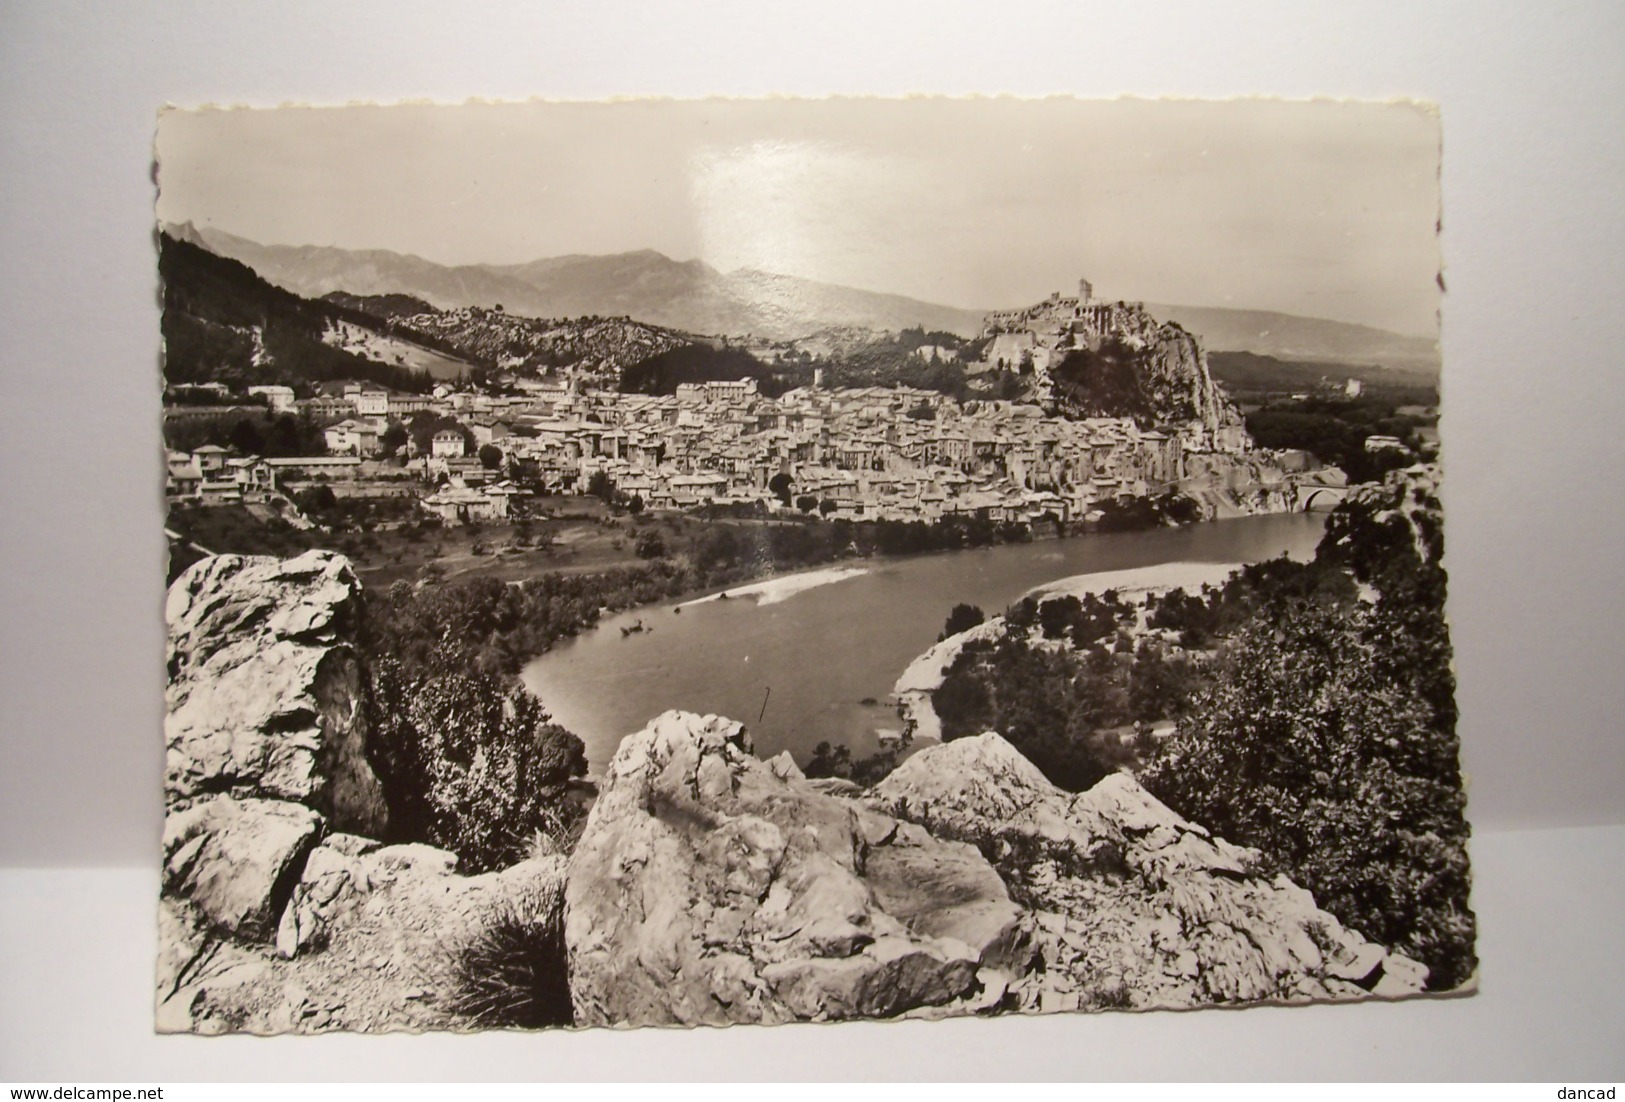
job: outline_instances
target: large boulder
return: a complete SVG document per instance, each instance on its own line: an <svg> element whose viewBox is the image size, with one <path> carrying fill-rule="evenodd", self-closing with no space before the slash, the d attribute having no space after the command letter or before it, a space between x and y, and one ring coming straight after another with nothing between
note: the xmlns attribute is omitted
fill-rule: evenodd
<svg viewBox="0 0 1625 1102"><path fill-rule="evenodd" d="M1035 942L1046 966L1015 984L1016 1004L1025 1009L1073 1009L1094 1006L1189 1006L1209 1003L1399 995L1421 991L1427 970L1415 962L1368 942L1316 906L1311 894L1282 877L1264 876L1257 852L1227 843L1163 805L1126 774L1114 774L1080 795L1057 789L1007 741L993 732L923 749L871 790L874 808L926 827L937 835L970 841L992 857L1016 897L1035 909Z"/></svg>
<svg viewBox="0 0 1625 1102"><path fill-rule="evenodd" d="M299 804L255 799L239 800L224 796L209 799L167 816L163 835L165 892L188 899L219 928L232 935L254 941L269 941L275 933L282 909L291 898L310 852L320 839L324 823L317 813Z"/></svg>
<svg viewBox="0 0 1625 1102"><path fill-rule="evenodd" d="M622 741L567 871L565 935L577 1024L685 1024L885 1017L926 1008L976 1005L992 967L1014 968L1023 951L1025 931L1017 908L994 869L971 847L934 838L923 829L823 792L780 765L777 769L752 757L742 726L728 720L673 711Z"/></svg>
<svg viewBox="0 0 1625 1102"><path fill-rule="evenodd" d="M226 554L201 560L182 574L171 587L165 607L169 628L166 736L166 794L171 808L211 794L296 801L322 814L337 829L377 835L388 819L381 785L366 759L365 679L357 656L346 640L356 615L360 587L346 558L314 550L291 560Z"/></svg>

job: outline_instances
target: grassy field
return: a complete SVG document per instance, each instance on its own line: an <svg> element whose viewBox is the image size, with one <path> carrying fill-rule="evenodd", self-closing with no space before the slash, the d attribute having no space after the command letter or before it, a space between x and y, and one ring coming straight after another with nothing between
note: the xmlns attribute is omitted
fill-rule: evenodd
<svg viewBox="0 0 1625 1102"><path fill-rule="evenodd" d="M350 556L364 584L386 587L396 581L429 578L462 579L489 576L512 582L551 572L592 573L645 561L638 553L639 537L656 534L666 557L686 556L702 533L722 523L748 528L774 522L701 520L678 514L619 515L594 497L563 496L534 499L524 519L466 527L441 527L431 524L366 521L330 530L300 531L281 521L261 519L244 506L173 507L166 525L209 552L292 556L314 547L335 550ZM199 555L178 551L172 577Z"/></svg>

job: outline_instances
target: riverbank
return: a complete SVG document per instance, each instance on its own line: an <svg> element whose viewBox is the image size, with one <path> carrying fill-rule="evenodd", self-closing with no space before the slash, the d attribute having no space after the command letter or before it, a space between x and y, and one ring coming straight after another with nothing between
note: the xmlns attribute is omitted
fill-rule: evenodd
<svg viewBox="0 0 1625 1102"><path fill-rule="evenodd" d="M684 602L675 607L684 608L724 599L752 599L759 605L772 605L810 589L842 581L868 573L868 567L827 567L814 570L772 575L761 581L724 590Z"/></svg>
<svg viewBox="0 0 1625 1102"><path fill-rule="evenodd" d="M1244 563L1171 562L1152 566L1074 575L1034 587L1022 595L1041 601L1051 597L1098 595L1114 590L1120 597L1143 604L1145 597L1181 588L1194 593L1206 585L1220 585ZM1004 617L994 615L982 623L938 642L911 662L894 685L893 694L908 737L918 742L941 741L942 725L931 700L965 646L974 641L995 639L1004 631Z"/></svg>
<svg viewBox="0 0 1625 1102"><path fill-rule="evenodd" d="M729 599L695 600L717 592L681 593L601 617L524 665L522 678L559 724L583 737L592 769L602 769L622 737L669 708L737 716L749 723L758 749L766 758L788 749L804 767L820 741L848 747L856 760L886 747L886 733L902 727L896 690L900 676L930 648L954 604L965 603L998 613L1030 591L1070 579L1096 576L1100 585L1194 584L1227 573L1235 563L1311 554L1323 531L1324 515L1290 514L1004 545L942 554L873 556L729 584ZM744 586L765 584L778 600L734 599ZM647 630L622 634L640 619Z"/></svg>

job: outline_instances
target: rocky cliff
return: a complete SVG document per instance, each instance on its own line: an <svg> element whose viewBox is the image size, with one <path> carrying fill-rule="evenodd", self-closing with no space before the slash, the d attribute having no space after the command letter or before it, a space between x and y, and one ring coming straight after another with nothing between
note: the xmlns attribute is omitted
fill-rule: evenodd
<svg viewBox="0 0 1625 1102"><path fill-rule="evenodd" d="M1175 430L1185 437L1190 450L1241 451L1249 444L1238 408L1214 382L1198 338L1177 324L1158 320L1139 303L1098 301L1058 295L1027 308L987 315L982 335L987 341L986 363L1032 373L1034 394L1055 414L1076 418L1130 416L1145 425Z"/></svg>
<svg viewBox="0 0 1625 1102"><path fill-rule="evenodd" d="M760 762L738 722L670 711L621 743L573 854L537 856L495 874L458 876L456 855L421 844L382 844L388 809L367 759L366 678L348 639L357 614L355 577L342 557L316 551L288 562L225 555L201 561L178 578L169 597L171 682L157 1004L160 1029L197 1032L466 1027L513 1020L490 1015L494 1000L521 1000L528 1024L714 1024L1390 996L1420 991L1425 970L1343 928L1291 882L1258 873L1258 857L1178 817L1122 774L1076 796L1057 789L1005 741L993 733L921 750L872 790L806 779L786 757Z"/></svg>
<svg viewBox="0 0 1625 1102"><path fill-rule="evenodd" d="M671 712L622 743L567 874L565 930L576 1019L583 1024L686 1024L1131 1007L1140 1008L1397 995L1420 991L1426 970L1344 929L1290 881L1257 875L1258 854L1223 842L1171 812L1123 774L1075 797L1057 789L1003 739L992 733L922 750L868 794L806 780L792 769L756 761L739 723Z"/></svg>
<svg viewBox="0 0 1625 1102"><path fill-rule="evenodd" d="M544 929L558 926L562 905L562 860L545 856L481 878L456 876L457 856L425 845L382 845L388 817L381 785L367 758L366 677L350 641L358 610L359 583L346 559L328 552L311 552L292 560L224 555L194 563L171 587L166 607L169 626L166 798L156 1011L160 1030L202 1032L455 1027L470 1019L457 1004L459 946L476 939L496 914Z"/></svg>
<svg viewBox="0 0 1625 1102"><path fill-rule="evenodd" d="M992 732L928 748L908 760L869 794L868 803L943 836L971 841L991 860L1028 915L1035 954L1026 973L1011 977L1009 1004L1018 1009L1073 1009L1092 1006L1175 1007L1267 1000L1305 1000L1405 994L1420 991L1427 972L1421 965L1368 942L1316 907L1312 896L1283 877L1262 877L1258 853L1229 844L1173 813L1125 774L1115 774L1076 796L1056 788L1006 741Z"/></svg>
<svg viewBox="0 0 1625 1102"><path fill-rule="evenodd" d="M293 560L220 554L200 561L181 575L170 589L165 611L169 626L165 782L172 809L211 795L295 802L343 830L379 835L388 821L381 788L365 758L364 677L349 641L361 588L347 560L329 552L309 552Z"/></svg>

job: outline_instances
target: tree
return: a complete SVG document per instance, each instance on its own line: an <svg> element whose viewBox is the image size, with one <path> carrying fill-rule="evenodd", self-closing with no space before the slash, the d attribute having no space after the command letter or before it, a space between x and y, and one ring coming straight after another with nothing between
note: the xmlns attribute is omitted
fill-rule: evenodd
<svg viewBox="0 0 1625 1102"><path fill-rule="evenodd" d="M635 552L640 559L655 559L663 557L666 553L666 545L660 534L656 531L647 531L639 535L635 543Z"/></svg>
<svg viewBox="0 0 1625 1102"><path fill-rule="evenodd" d="M1257 847L1344 923L1427 964L1432 990L1455 988L1473 973L1472 915L1467 906L1466 835L1453 717L1444 717L1427 697L1431 671L1394 663L1393 654L1414 653L1401 618L1380 611L1356 601L1326 605L1299 603L1288 612L1256 616L1231 637L1212 683L1197 694L1166 755L1146 776L1147 786L1170 806L1233 842Z"/></svg>
<svg viewBox="0 0 1625 1102"><path fill-rule="evenodd" d="M1169 659L1161 644L1147 640L1139 644L1131 671L1129 687L1129 707L1134 719L1140 722L1153 722L1171 717L1183 708L1193 685L1189 663L1182 658Z"/></svg>
<svg viewBox="0 0 1625 1102"><path fill-rule="evenodd" d="M504 459L504 455L501 449L495 445L487 443L479 448L478 457L483 468L489 470L497 470L501 468Z"/></svg>
<svg viewBox="0 0 1625 1102"><path fill-rule="evenodd" d="M838 506L836 502L831 499L826 497L819 502L818 508L821 516L827 517L838 510Z"/></svg>
<svg viewBox="0 0 1625 1102"><path fill-rule="evenodd" d="M394 836L451 849L470 873L500 868L521 858L533 833L580 815L566 799L565 784L586 771L584 747L577 737L552 723L539 701L522 688L506 692L493 676L459 670L414 668L392 659L373 659L373 698L378 707L379 763Z"/></svg>
<svg viewBox="0 0 1625 1102"><path fill-rule="evenodd" d="M229 441L232 448L242 455L260 455L264 449L264 437L259 427L252 421L245 418L237 421L233 426L229 435Z"/></svg>
<svg viewBox="0 0 1625 1102"><path fill-rule="evenodd" d="M784 505L788 507L791 503L791 489L793 482L789 474L781 471L773 476L769 481L768 488L780 501Z"/></svg>
<svg viewBox="0 0 1625 1102"><path fill-rule="evenodd" d="M603 470L596 470L589 478L586 488L586 494L599 498L607 504L613 501L615 494L615 483L609 474Z"/></svg>
<svg viewBox="0 0 1625 1102"><path fill-rule="evenodd" d="M985 615L979 607L968 603L959 603L953 607L938 638L942 641L979 625L985 621Z"/></svg>
<svg viewBox="0 0 1625 1102"><path fill-rule="evenodd" d="M816 509L818 505L818 499L811 495L804 494L796 498L795 505L802 513L810 513Z"/></svg>
<svg viewBox="0 0 1625 1102"><path fill-rule="evenodd" d="M433 437L439 432L447 429L458 432L463 438L465 455L475 453L477 445L471 431L455 419L430 411L421 411L411 415L406 426L415 451L419 455L431 454Z"/></svg>
<svg viewBox="0 0 1625 1102"><path fill-rule="evenodd" d="M391 420L380 437L380 444L384 455L392 456L398 453L408 443L409 435L404 425L397 421Z"/></svg>
<svg viewBox="0 0 1625 1102"><path fill-rule="evenodd" d="M1067 635L1072 626L1083 617L1083 605L1077 596L1065 594L1044 600L1038 607L1038 621L1044 637L1048 639L1057 639Z"/></svg>
<svg viewBox="0 0 1625 1102"><path fill-rule="evenodd" d="M852 758L850 748L844 745L834 746L828 741L821 741L814 749L813 755L802 772L810 779L831 778L850 778L852 770Z"/></svg>
<svg viewBox="0 0 1625 1102"><path fill-rule="evenodd" d="M296 504L305 513L321 513L334 509L337 504L336 496L329 485L315 485L299 492L295 498Z"/></svg>

